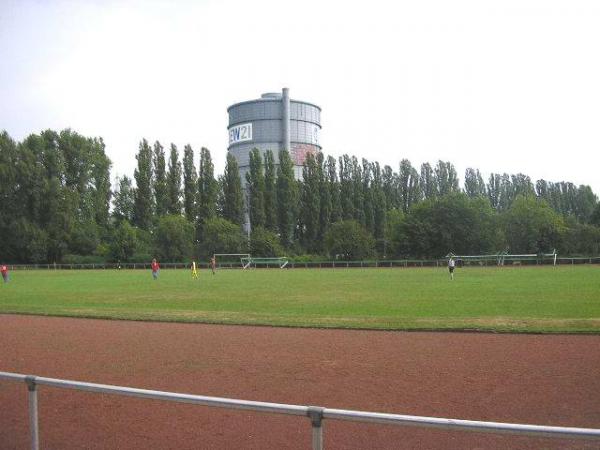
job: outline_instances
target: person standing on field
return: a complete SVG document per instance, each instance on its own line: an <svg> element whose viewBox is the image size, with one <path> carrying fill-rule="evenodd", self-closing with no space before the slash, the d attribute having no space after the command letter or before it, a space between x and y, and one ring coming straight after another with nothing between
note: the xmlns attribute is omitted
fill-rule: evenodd
<svg viewBox="0 0 600 450"><path fill-rule="evenodd" d="M216 260L214 255L210 260L210 264L213 276L216 272Z"/></svg>
<svg viewBox="0 0 600 450"><path fill-rule="evenodd" d="M8 268L6 265L2 265L0 268L0 272L4 281L4 283L7 283L9 281L9 277Z"/></svg>
<svg viewBox="0 0 600 450"><path fill-rule="evenodd" d="M450 276L450 278L452 281L454 276L455 262L452 256L449 260L448 263L448 268Z"/></svg>
<svg viewBox="0 0 600 450"><path fill-rule="evenodd" d="M154 280L156 280L157 279L159 274L160 268L159 264L156 259L153 259L151 265L152 275Z"/></svg>
<svg viewBox="0 0 600 450"><path fill-rule="evenodd" d="M195 261L192 261L191 269L192 271L192 277L193 279L197 279L198 277L198 273L196 263Z"/></svg>

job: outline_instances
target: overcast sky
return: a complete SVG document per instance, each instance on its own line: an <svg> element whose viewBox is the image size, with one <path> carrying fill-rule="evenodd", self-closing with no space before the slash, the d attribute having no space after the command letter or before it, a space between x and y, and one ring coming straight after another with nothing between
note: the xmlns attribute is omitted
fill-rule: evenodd
<svg viewBox="0 0 600 450"><path fill-rule="evenodd" d="M324 0L280 1L56 1L0 0L0 127L17 140L44 129L71 128L87 136L103 136L113 165L113 174L132 174L140 138L163 143L210 148L218 173L223 170L228 140L226 107L289 86L291 97L315 103L323 108L321 142L324 152L336 156L346 153L391 165L396 171L401 158L408 158L415 166L440 159L454 162L462 182L465 167L479 168L486 179L490 172L526 173L533 178L589 184L600 195L600 0L405 1L329 2Z"/></svg>

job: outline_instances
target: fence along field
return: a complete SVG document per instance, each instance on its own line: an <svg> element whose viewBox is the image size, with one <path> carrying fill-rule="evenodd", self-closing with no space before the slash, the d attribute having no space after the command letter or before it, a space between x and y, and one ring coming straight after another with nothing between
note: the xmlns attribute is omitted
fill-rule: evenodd
<svg viewBox="0 0 600 450"><path fill-rule="evenodd" d="M124 270L12 271L10 282L1 287L0 313L13 313L118 319L291 326L385 329L470 330L532 332L600 332L600 286L599 267L590 265L561 266L458 268L452 283L445 268L301 270L220 270L213 276L209 270L201 269L199 279L192 279L189 270L163 269L155 282L145 270Z"/></svg>
<svg viewBox="0 0 600 450"><path fill-rule="evenodd" d="M324 449L323 430L323 420L328 419L376 423L391 425L423 427L478 432L498 433L559 438L569 437L583 439L600 440L600 429L504 423L392 414L336 409L313 406L292 405L203 396L140 389L128 387L97 384L11 373L0 371L0 381L6 380L26 383L28 390L28 405L30 440L32 450L39 450L39 421L37 389L39 384L66 389L75 389L92 392L194 404L215 407L300 416L310 419L312 431L312 450L320 450Z"/></svg>
<svg viewBox="0 0 600 450"><path fill-rule="evenodd" d="M414 267L445 267L448 259L433 259L429 260L417 259L389 260L361 260L347 261L343 260L305 261L299 261L289 260L285 267L290 268L356 268L373 267L377 268ZM554 263L560 265L600 264L600 256L574 257L557 257L555 262L553 258L511 258L499 264L497 259L499 255L490 255L494 258L468 257L462 257L459 265L472 266L525 265L549 265ZM150 262L149 262L111 263L96 263L76 264L72 263L52 264L8 264L9 270L33 270L44 269L48 270L113 269L150 269ZM217 266L221 268L243 268L243 262L236 258L218 258ZM161 263L162 268L183 269L189 268L190 263L180 262ZM261 264L262 268L280 268L280 264L274 262L270 264ZM198 262L199 267L210 268L209 263ZM249 256L249 254L237 254Z"/></svg>

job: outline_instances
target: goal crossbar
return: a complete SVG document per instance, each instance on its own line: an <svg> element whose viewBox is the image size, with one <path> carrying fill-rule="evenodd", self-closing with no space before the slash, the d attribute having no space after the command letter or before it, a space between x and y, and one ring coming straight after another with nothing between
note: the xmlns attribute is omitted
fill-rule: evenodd
<svg viewBox="0 0 600 450"><path fill-rule="evenodd" d="M214 259L215 258L220 257L249 257L252 255L245 253L217 253L213 254Z"/></svg>

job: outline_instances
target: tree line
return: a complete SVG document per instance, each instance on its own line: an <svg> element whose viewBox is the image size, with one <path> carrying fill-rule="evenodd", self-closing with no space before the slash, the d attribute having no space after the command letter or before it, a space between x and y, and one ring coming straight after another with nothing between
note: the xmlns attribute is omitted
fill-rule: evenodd
<svg viewBox="0 0 600 450"><path fill-rule="evenodd" d="M298 258L436 258L451 252L458 254L496 253L507 248L514 253L541 253L557 249L561 254L587 255L600 253L600 204L589 186L543 180L532 181L528 175L492 173L485 181L478 169L467 168L462 188L454 164L443 161L414 167L408 159L401 160L397 172L389 166L347 155L336 158L320 153L306 157L302 181L295 180L293 163L287 151L261 153L257 148L250 153L249 169L243 184L235 158L228 153L224 173L216 177L210 151L203 147L197 154L189 144L184 147L182 159L174 143L166 150L160 142L140 141L133 177L121 176L112 187L110 181L111 164L101 138L88 138L68 129L58 132L47 130L16 143L5 131L0 134L0 259L7 262L63 262L146 261L155 256L164 261L184 261L193 258L205 258L214 253L250 253L257 256L294 256ZM243 226L248 218L252 232L247 234Z"/></svg>

